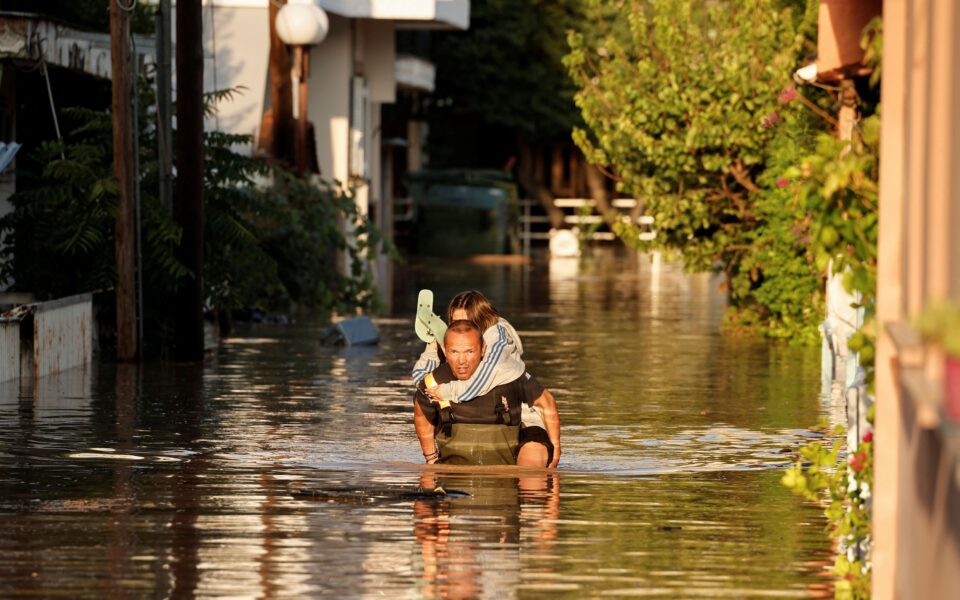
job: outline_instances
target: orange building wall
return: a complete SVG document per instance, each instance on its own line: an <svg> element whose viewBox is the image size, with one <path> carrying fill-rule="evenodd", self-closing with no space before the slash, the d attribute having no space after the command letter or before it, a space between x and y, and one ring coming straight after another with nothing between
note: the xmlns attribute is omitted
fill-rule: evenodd
<svg viewBox="0 0 960 600"><path fill-rule="evenodd" d="M960 35L960 8L954 0L884 0L884 50L881 93L882 113L877 321L878 325L876 397L876 460L874 488L874 563L873 592L875 598L960 598L960 463L960 431L950 432L940 415L944 357L936 346L924 343L911 328L912 319L932 301L948 298L960 303L960 214L956 178L960 173Z"/></svg>

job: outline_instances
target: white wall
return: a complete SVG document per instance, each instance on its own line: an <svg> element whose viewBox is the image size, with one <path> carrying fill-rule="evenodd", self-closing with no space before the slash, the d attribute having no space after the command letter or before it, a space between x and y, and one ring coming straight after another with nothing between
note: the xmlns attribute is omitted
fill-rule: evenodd
<svg viewBox="0 0 960 600"><path fill-rule="evenodd" d="M351 20L329 14L330 29L327 37L322 44L312 47L310 53L310 77L308 81L309 119L314 123L318 162L323 178L345 184L348 179L348 150L350 95L351 78L353 69L352 58L353 34Z"/></svg>
<svg viewBox="0 0 960 600"><path fill-rule="evenodd" d="M362 55L358 57L363 62L364 74L369 83L370 101L377 103L393 104L396 100L396 77L395 24L391 21L364 20L359 22L363 38Z"/></svg>
<svg viewBox="0 0 960 600"><path fill-rule="evenodd" d="M203 9L204 73L204 92L240 87L246 88L235 95L232 100L223 101L218 106L218 115L206 118L206 128L246 135L258 136L265 98L269 58L269 13L266 7L228 7L206 4ZM247 150L253 151L252 144Z"/></svg>

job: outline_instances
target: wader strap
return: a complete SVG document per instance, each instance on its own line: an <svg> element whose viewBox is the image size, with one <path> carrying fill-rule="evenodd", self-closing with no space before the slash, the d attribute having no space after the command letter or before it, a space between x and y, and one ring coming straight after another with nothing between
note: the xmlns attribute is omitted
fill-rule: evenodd
<svg viewBox="0 0 960 600"><path fill-rule="evenodd" d="M442 403L438 413L438 429L446 435L451 435L451 428L454 421L454 416L451 408L448 402Z"/></svg>
<svg viewBox="0 0 960 600"><path fill-rule="evenodd" d="M496 416L496 424L502 425L506 424L513 425L517 425L513 421L510 412L509 402L505 396L501 396L500 402L496 406L495 410Z"/></svg>

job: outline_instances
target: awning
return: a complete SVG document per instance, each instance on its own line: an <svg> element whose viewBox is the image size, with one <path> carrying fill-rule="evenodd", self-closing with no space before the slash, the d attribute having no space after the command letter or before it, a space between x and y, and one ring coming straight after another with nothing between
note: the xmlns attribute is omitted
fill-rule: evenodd
<svg viewBox="0 0 960 600"><path fill-rule="evenodd" d="M398 26L413 29L459 29L464 30L469 27L470 7L470 0L319 0L319 4L326 10L339 15L352 18L386 19L396 21Z"/></svg>

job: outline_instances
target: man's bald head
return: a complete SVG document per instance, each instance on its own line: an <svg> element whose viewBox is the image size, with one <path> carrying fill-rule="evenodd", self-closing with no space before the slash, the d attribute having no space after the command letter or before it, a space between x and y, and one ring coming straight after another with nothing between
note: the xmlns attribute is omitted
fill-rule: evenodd
<svg viewBox="0 0 960 600"><path fill-rule="evenodd" d="M448 327L444 337L444 345L451 333L462 335L474 333L481 342L482 344L482 333L479 328L474 322L467 320L455 320Z"/></svg>
<svg viewBox="0 0 960 600"><path fill-rule="evenodd" d="M467 320L456 320L448 326L444 339L444 352L455 377L460 380L465 380L470 378L476 370L482 358L484 349L482 333L476 324Z"/></svg>

